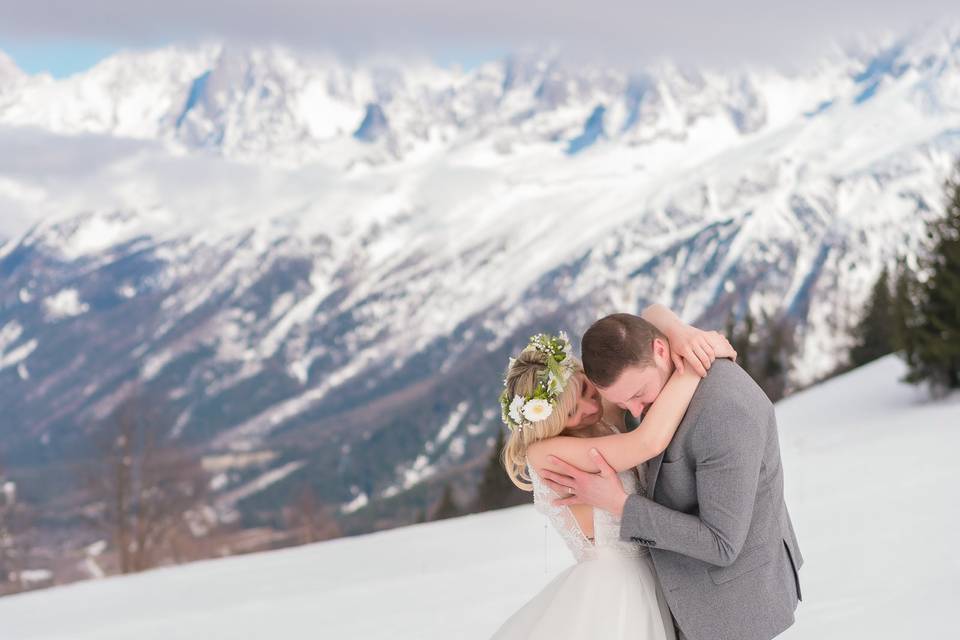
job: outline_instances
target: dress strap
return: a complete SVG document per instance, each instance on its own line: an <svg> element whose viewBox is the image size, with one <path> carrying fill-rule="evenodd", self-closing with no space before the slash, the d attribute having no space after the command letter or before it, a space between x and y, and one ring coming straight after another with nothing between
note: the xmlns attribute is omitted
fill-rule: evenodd
<svg viewBox="0 0 960 640"><path fill-rule="evenodd" d="M609 422L605 418L601 417L600 420L601 424L605 425L613 434L618 434L622 433L617 427Z"/></svg>

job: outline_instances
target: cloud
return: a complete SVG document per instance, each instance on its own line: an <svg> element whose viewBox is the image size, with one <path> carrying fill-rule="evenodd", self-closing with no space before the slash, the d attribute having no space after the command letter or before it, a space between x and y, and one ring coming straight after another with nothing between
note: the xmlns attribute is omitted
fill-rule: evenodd
<svg viewBox="0 0 960 640"><path fill-rule="evenodd" d="M157 147L157 143L96 135L60 136L37 128L0 126L0 148L5 150L0 156L0 243L24 232L39 220L58 214L75 213L91 205L87 192L102 193L112 185L103 177L118 160L132 158Z"/></svg>
<svg viewBox="0 0 960 640"><path fill-rule="evenodd" d="M211 154L182 155L158 141L129 139L102 134L61 135L35 128L0 126L0 213L0 244L21 234L39 221L64 219L86 211L149 211L162 209L178 226L191 225L201 229L212 216L217 216L218 227L230 228L230 222L256 220L303 207L305 203L319 201L324 193L335 193L337 174L320 164L312 164L295 171L234 161Z"/></svg>
<svg viewBox="0 0 960 640"><path fill-rule="evenodd" d="M5 7L0 36L9 39L91 39L132 46L211 37L235 40L281 42L292 46L334 50L351 55L408 50L442 55L451 51L500 51L547 44L585 56L645 59L656 56L702 61L792 57L828 39L841 38L853 32L896 29L960 16L956 0L848 0L844 2L809 0L805 2L760 0L682 0L656 3L625 0L601 0L573 2L534 0L489 0L485 2L457 2L449 0L354 0L346 2L310 2L306 0L203 2L180 0L147 3L116 0L96 0L80 3L73 0L36 0L9 4Z"/></svg>
<svg viewBox="0 0 960 640"><path fill-rule="evenodd" d="M101 135L87 134L72 136L61 136L39 128L0 126L0 146L5 150L0 156L0 176L15 178L34 178L41 175L52 184L65 178L82 180L98 173L121 157L129 157L157 146L155 142Z"/></svg>

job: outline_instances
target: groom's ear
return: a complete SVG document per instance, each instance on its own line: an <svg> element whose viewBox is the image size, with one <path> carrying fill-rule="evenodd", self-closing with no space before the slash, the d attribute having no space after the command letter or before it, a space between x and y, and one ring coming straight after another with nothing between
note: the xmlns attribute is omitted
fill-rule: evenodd
<svg viewBox="0 0 960 640"><path fill-rule="evenodd" d="M659 365L663 366L670 358L670 351L668 343L664 340L658 337L653 339L652 349L655 360Z"/></svg>
<svg viewBox="0 0 960 640"><path fill-rule="evenodd" d="M653 354L662 358L666 358L670 356L670 347L668 347L666 342L661 338L653 338Z"/></svg>

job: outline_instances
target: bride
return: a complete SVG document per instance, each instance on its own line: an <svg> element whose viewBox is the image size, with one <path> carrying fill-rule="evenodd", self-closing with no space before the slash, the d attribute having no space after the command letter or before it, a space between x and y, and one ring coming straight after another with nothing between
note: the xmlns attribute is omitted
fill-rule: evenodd
<svg viewBox="0 0 960 640"><path fill-rule="evenodd" d="M555 456L590 472L599 470L590 453L595 448L617 472L627 493L644 492L643 473L636 468L664 452L680 423L701 377L716 357L736 357L731 345L719 334L689 327L663 306L653 304L642 316L663 332L673 348L677 369L636 429L626 432L624 409L606 403L586 376L565 335L537 334L516 358L511 358L501 399L502 418L512 432L503 452L503 463L512 481L520 488L533 492L535 506L556 528L575 558L576 564L556 576L543 590L508 619L492 637L497 640L587 638L646 640L675 640L671 615L660 590L647 548L619 538L620 520L611 514L586 505L554 506L554 501L561 498L540 479L542 470L553 470L549 457Z"/></svg>

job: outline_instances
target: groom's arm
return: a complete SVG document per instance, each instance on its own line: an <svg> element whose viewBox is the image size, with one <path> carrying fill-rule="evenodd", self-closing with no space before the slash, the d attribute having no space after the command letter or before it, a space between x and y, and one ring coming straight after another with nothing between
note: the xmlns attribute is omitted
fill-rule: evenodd
<svg viewBox="0 0 960 640"><path fill-rule="evenodd" d="M692 515L670 509L639 495L630 495L624 505L621 524L621 536L658 548L675 552L721 566L728 566L737 559L746 538L752 518L767 434L765 422L773 417L762 415L768 411L745 407L744 398L728 397L710 403L708 410L702 411L692 432L686 454L695 457L697 498L699 505L698 515Z"/></svg>

